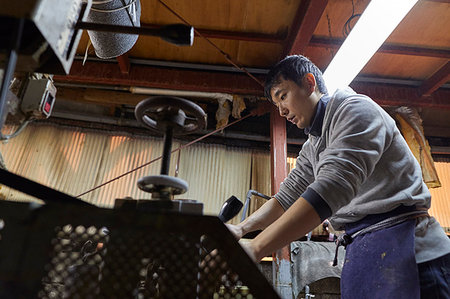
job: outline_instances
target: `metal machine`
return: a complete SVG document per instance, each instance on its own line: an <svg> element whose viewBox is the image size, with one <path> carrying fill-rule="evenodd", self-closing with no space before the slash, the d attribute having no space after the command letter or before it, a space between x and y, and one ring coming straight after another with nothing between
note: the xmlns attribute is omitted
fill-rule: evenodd
<svg viewBox="0 0 450 299"><path fill-rule="evenodd" d="M197 105L183 99L154 97L143 101L136 107L136 116L151 129L165 128L163 161L160 175L143 177L138 182L139 188L152 193L152 200L136 200L130 199L117 201L115 209L98 208L78 199L0 169L0 182L43 200L48 204L44 205L0 201L0 297L5 298L168 298L256 298L278 298L276 292L222 223L237 214L243 205L235 196L225 202L218 217L201 215L202 204L195 202L184 203L173 199L173 194L180 194L187 190L187 182L168 176L172 135L201 129L205 122L204 114Z"/></svg>
<svg viewBox="0 0 450 299"><path fill-rule="evenodd" d="M164 131L164 150L160 176L145 176L138 181L140 189L152 193L152 200L117 200L115 209L99 208L82 200L60 192L0 168L0 183L43 200L44 204L22 203L0 200L0 298L279 298L277 293L220 220L226 221L240 210L242 203L225 205L221 212L221 218L202 215L202 203L173 200L173 196L187 191L187 182L168 176L173 135L191 133L206 126L205 113L196 105L183 99L155 97L143 101L136 108L136 116L149 130ZM0 63L5 64L0 94L0 128L2 128L9 85L15 71L68 72L79 40L80 29L99 30L137 34L170 35L169 41L179 43L188 38L191 44L193 29L182 25L171 26L160 29L151 29L83 23L91 1L73 0L40 0L12 1L0 0L0 18L1 26ZM47 90L38 101L24 99L21 106L23 110L49 112L54 101L54 94L44 81L35 81L32 89Z"/></svg>

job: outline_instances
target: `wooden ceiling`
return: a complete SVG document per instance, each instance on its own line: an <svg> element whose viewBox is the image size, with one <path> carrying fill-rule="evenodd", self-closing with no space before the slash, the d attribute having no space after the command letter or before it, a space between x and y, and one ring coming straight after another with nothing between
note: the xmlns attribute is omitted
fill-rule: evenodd
<svg viewBox="0 0 450 299"><path fill-rule="evenodd" d="M68 76L55 76L55 82L61 84L82 84L83 92L89 94L89 85L121 89L122 93L111 101L111 97L91 96L90 101L111 105L132 104L140 99L126 96L128 87L135 86L206 92L223 92L243 95L262 96L263 89L260 83L264 81L264 74L272 65L288 54L302 54L308 57L324 71L344 39L344 24L354 14L362 13L370 0L245 0L206 1L202 0L141 0L141 26L154 27L186 21L197 30L193 45L180 47L168 43L156 37L141 36L130 51L114 60L103 61L96 58L92 45L85 66L79 59L75 61ZM414 106L428 112L422 115L433 115L428 122L429 126L439 127L445 131L447 127L450 135L450 61L450 0L420 0L364 68L351 85L358 92L368 94L381 105L403 105ZM89 37L84 33L77 51L80 57L84 55ZM67 87L60 87L61 94L68 94ZM83 97L78 96L75 100L83 101Z"/></svg>

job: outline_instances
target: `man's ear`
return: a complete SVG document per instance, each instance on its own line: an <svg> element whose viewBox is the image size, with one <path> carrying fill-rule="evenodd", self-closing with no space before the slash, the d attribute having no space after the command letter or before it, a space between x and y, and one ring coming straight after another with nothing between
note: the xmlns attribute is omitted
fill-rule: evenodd
<svg viewBox="0 0 450 299"><path fill-rule="evenodd" d="M314 92L316 87L316 81L314 75L311 73L307 73L303 78L303 86L307 87L310 94Z"/></svg>

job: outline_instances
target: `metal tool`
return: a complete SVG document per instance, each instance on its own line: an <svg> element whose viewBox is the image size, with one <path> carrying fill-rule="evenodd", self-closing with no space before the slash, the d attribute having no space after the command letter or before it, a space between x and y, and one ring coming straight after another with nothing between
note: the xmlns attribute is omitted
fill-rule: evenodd
<svg viewBox="0 0 450 299"><path fill-rule="evenodd" d="M224 223L230 220L239 213L243 205L243 204L237 197L233 196L231 196L224 202L218 215L219 219L223 221Z"/></svg>

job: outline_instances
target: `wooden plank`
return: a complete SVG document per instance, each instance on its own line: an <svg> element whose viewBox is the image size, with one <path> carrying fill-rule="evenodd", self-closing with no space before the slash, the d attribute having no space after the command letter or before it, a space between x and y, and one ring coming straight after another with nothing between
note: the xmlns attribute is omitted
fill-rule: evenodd
<svg viewBox="0 0 450 299"><path fill-rule="evenodd" d="M436 91L428 98L421 97L418 87L410 87L399 85L383 84L369 83L355 82L350 84L350 85L356 92L367 95L380 105L383 106L406 106L430 108L450 109L450 89L440 89Z"/></svg>
<svg viewBox="0 0 450 299"><path fill-rule="evenodd" d="M116 58L117 62L118 60L119 68L122 74L124 74L128 75L129 73L130 67L130 63L129 58L127 53L124 54L119 56Z"/></svg>
<svg viewBox="0 0 450 299"><path fill-rule="evenodd" d="M429 96L441 86L445 83L450 79L450 61L448 61L445 65L436 72L429 78L425 81L424 81L420 87L420 94L423 96Z"/></svg>
<svg viewBox="0 0 450 299"><path fill-rule="evenodd" d="M54 75L55 83L61 82L87 84L97 84L111 86L136 86L180 90L207 92L218 92L259 96L263 96L263 88L245 74L198 71L182 69L154 67L141 65L133 65L129 75L123 75L114 63L98 62L88 62L83 67L80 61L74 61L70 74L66 76ZM350 85L358 92L368 95L381 105L408 105L418 107L437 107L443 109L450 109L450 90L441 88L437 90L428 98L422 98L418 87L399 85L362 82L355 82ZM258 75L259 80L264 81L264 76Z"/></svg>
<svg viewBox="0 0 450 299"><path fill-rule="evenodd" d="M251 32L237 31L217 30L201 28L195 28L196 31L195 36L198 37L197 31L202 36L208 38L222 39L229 40L236 40L256 42L273 43L282 43L287 37L287 33L283 32L275 34L269 34L261 32ZM160 28L161 25L150 23L141 23L141 27L154 28Z"/></svg>
<svg viewBox="0 0 450 299"><path fill-rule="evenodd" d="M290 27L287 43L283 52L283 56L295 54L302 54L309 43L311 38L328 3L328 0L304 0L300 2L293 24Z"/></svg>
<svg viewBox="0 0 450 299"><path fill-rule="evenodd" d="M182 69L164 68L140 65L133 65L128 75L122 74L116 64L112 63L96 62L88 62L83 66L80 61L75 61L72 65L71 71L68 76L54 75L55 82L110 85L148 87L156 88L180 90L229 93L251 95L263 95L263 88L251 78L242 73L224 73L199 71ZM262 80L263 77L257 76Z"/></svg>
<svg viewBox="0 0 450 299"><path fill-rule="evenodd" d="M442 49L422 47L409 45L399 45L386 43L381 46L377 52L382 53L386 53L404 55L422 56L427 57L445 58L450 59L450 49ZM335 38L329 38L325 37L313 36L309 44L310 47L321 47L335 49L339 49L345 39Z"/></svg>
<svg viewBox="0 0 450 299"><path fill-rule="evenodd" d="M287 175L287 146L286 123L285 119L279 115L279 113L275 106L271 106L270 117L271 163L271 189L273 195L279 191L279 187ZM273 285L280 295L285 298L292 294L292 283L290 273L290 251L289 246L285 246L274 253L273 265L274 269Z"/></svg>

